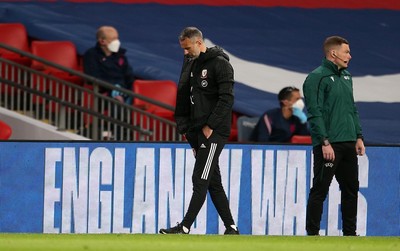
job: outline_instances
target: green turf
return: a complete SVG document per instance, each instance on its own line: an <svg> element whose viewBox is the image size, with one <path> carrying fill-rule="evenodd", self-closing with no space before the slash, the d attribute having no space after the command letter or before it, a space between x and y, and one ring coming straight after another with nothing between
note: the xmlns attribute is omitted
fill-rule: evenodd
<svg viewBox="0 0 400 251"><path fill-rule="evenodd" d="M154 250L161 251L184 251L195 250L208 251L219 250L239 251L259 250L272 251L276 250L289 251L293 250L300 251L322 250L327 251L343 251L347 250L354 251L366 251L371 250L378 251L393 250L400 251L400 237L318 237L296 236L254 236L246 235L234 236L212 235L163 235L141 234L108 234L104 235L84 234L0 234L0 251L23 250L36 250L40 251L49 250L56 251L63 250L80 250L109 251L116 250L121 251L125 250L136 251L143 250L150 251Z"/></svg>

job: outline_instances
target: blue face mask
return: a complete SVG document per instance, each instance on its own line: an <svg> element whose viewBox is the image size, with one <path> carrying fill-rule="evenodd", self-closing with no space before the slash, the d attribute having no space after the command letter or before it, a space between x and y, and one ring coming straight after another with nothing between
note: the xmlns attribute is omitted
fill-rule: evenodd
<svg viewBox="0 0 400 251"><path fill-rule="evenodd" d="M299 118L301 123L303 124L307 122L307 117L305 113L300 109L296 107L291 108L293 109L293 116L295 116Z"/></svg>

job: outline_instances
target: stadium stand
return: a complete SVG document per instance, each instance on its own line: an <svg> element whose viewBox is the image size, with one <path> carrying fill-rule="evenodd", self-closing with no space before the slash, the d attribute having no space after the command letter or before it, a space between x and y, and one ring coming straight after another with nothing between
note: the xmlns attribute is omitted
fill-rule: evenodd
<svg viewBox="0 0 400 251"><path fill-rule="evenodd" d="M164 100L159 101L140 94L136 94L129 90L125 90L82 73L78 64L78 57L74 44L69 41L35 41L31 43L32 53L17 49L5 44L0 44L0 48L5 51L26 57L32 62L31 68L0 57L0 65L6 69L14 67L15 71L25 76L24 81L20 78L9 78L0 74L0 82L5 90L10 90L10 95L3 93L0 97L0 103L7 109L14 110L58 127L59 130L67 130L94 139L103 139L104 132L109 132L115 136L106 140L153 140L158 139L169 140L182 140L176 133L175 125L170 115L169 120L162 117L166 114L173 114L173 107ZM133 97L137 102L141 99L145 99L146 105L153 108L149 111L144 111L142 107L138 108L131 105L122 104L115 100L98 92L99 87L103 87L117 90ZM134 113L148 121L152 121L160 127L168 128L168 133L159 131L150 127L145 129L135 126L130 115ZM177 84L169 80L169 85L172 89L172 98L168 102L175 101ZM160 97L167 97L164 92ZM163 88L157 87L163 93ZM120 117L123 113L126 117Z"/></svg>
<svg viewBox="0 0 400 251"><path fill-rule="evenodd" d="M292 2L270 1L236 1L232 3L217 1L203 1L197 6L176 1L155 1L160 4L150 4L146 1L139 5L132 1L97 1L90 4L78 4L83 1L58 1L46 3L34 1L21 2L17 4L13 2L2 3L3 13L0 17L1 22L21 22L25 24L30 36L44 40L69 40L75 43L80 54L93 45L92 35L99 25L104 24L105 12L110 23L115 24L120 32L122 46L128 50L127 56L134 67L134 74L142 79L169 79L177 83L183 53L177 44L177 35L190 17L192 24L198 26L204 31L208 45L221 45L230 56L235 69L235 112L249 116L260 116L262 112L275 104L275 95L279 89L290 84L300 88L307 73L320 64L322 54L320 48L321 42L327 35L340 33L351 41L353 59L350 66L350 70L354 78L355 100L359 110L366 142L373 143L387 144L400 142L400 118L393 115L400 109L399 88L399 62L392 59L400 57L400 51L396 43L399 39L399 14L400 4L394 0L362 2L358 1L300 1ZM196 11L207 13L207 17L189 15ZM365 34L372 34L386 39L371 39ZM320 20L338 20L330 25ZM151 32L155 27L161 27L156 34ZM149 20L149 15L158 17Z"/></svg>

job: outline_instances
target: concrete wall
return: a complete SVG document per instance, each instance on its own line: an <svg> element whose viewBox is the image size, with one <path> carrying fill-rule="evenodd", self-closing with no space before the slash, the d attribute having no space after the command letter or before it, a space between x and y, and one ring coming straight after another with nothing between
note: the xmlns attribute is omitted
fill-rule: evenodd
<svg viewBox="0 0 400 251"><path fill-rule="evenodd" d="M4 108L0 107L0 119L12 127L13 132L9 140L89 140L89 139L78 135L73 133L62 131L58 131L56 127L31 118L12 111L8 110Z"/></svg>

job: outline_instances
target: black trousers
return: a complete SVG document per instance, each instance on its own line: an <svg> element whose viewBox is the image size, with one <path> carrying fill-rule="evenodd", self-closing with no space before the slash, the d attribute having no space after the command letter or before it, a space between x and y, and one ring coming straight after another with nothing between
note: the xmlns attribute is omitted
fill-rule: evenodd
<svg viewBox="0 0 400 251"><path fill-rule="evenodd" d="M324 160L322 152L322 146L317 146L313 148L314 158L314 164L313 168L314 172L313 184L310 190L307 206L306 221L306 230L308 235L317 235L320 229L320 224L323 207L323 203L328 193L331 182L334 175L338 181L341 192L341 201L342 227L343 235L356 235L357 211L357 206L359 186L358 173L358 161L355 146L355 142L345 142L341 143L334 143L332 144L335 154L335 159L334 163Z"/></svg>
<svg viewBox="0 0 400 251"><path fill-rule="evenodd" d="M195 157L196 159L192 177L193 187L193 192L187 212L182 222L182 225L190 229L205 201L208 190L214 205L223 222L226 227L235 224L231 214L228 200L222 184L219 163L219 157L224 147L226 140L215 132L207 139L201 131L195 133L191 132L186 134L186 138L196 153Z"/></svg>

